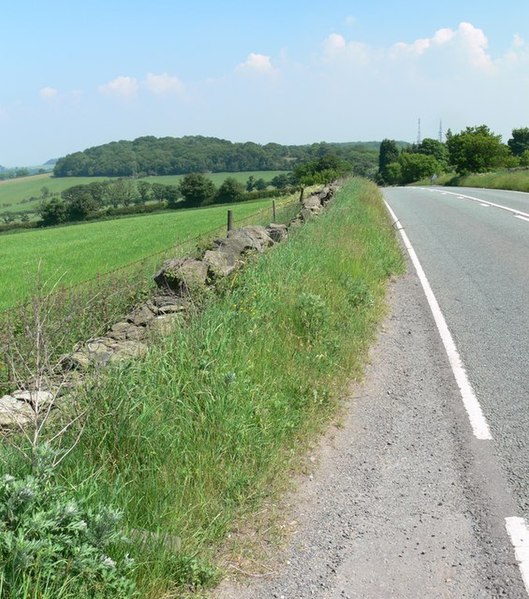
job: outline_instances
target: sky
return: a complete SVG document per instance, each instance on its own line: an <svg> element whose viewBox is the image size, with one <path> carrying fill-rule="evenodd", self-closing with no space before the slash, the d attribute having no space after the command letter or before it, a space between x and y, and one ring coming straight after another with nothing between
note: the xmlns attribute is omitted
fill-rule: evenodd
<svg viewBox="0 0 529 599"><path fill-rule="evenodd" d="M467 126L486 124L507 141L513 127L529 126L529 2L525 0L447 0L435 3L412 0L324 0L213 1L146 0L39 0L11 2L0 0L0 166L30 166L99 144L146 135L164 136L207 135L231 140L299 144L321 141L394 140L416 141L419 117L422 137L438 137L440 122L455 133Z"/></svg>

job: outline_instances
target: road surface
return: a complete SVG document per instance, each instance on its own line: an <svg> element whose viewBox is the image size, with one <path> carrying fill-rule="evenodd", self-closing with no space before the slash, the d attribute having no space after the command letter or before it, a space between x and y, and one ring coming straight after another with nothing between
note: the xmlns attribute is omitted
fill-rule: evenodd
<svg viewBox="0 0 529 599"><path fill-rule="evenodd" d="M407 274L393 284L390 295L391 311L374 351L364 384L351 389L351 401L343 427L332 431L321 443L318 466L290 498L291 519L298 524L285 550L267 566L275 573L244 582L226 581L215 595L223 599L386 598L445 597L456 598L529 597L529 331L529 194L500 191L429 187L384 189L385 198L412 254Z"/></svg>

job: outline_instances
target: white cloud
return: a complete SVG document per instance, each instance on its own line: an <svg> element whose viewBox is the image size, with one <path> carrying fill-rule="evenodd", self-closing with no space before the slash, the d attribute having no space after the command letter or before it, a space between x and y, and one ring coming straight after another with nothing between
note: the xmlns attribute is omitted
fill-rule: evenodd
<svg viewBox="0 0 529 599"><path fill-rule="evenodd" d="M448 49L456 51L459 61L463 60L475 68L486 71L492 71L494 67L493 60L487 51L488 41L483 31L469 23L461 22L457 30L448 28L438 29L431 38L420 38L411 43L400 42L391 47L390 54L391 58L399 58L406 55L413 56L422 56L436 49Z"/></svg>
<svg viewBox="0 0 529 599"><path fill-rule="evenodd" d="M351 15L348 15L345 20L347 26L352 26L356 25L357 21L357 18Z"/></svg>
<svg viewBox="0 0 529 599"><path fill-rule="evenodd" d="M99 92L106 95L112 95L123 98L131 98L135 96L139 89L139 84L136 78L127 76L118 76L117 78L103 85L99 86Z"/></svg>
<svg viewBox="0 0 529 599"><path fill-rule="evenodd" d="M167 73L162 73L158 75L149 72L144 83L144 84L148 91L155 95L182 94L184 90L184 85L177 77L168 75Z"/></svg>
<svg viewBox="0 0 529 599"><path fill-rule="evenodd" d="M365 65L369 63L375 53L365 44L361 42L353 41L347 42L343 36L337 33L333 33L324 40L323 46L325 58L331 62L336 59L344 59L359 65Z"/></svg>
<svg viewBox="0 0 529 599"><path fill-rule="evenodd" d="M523 38L518 34L514 34L513 39L513 48L520 48L524 46L525 44L525 42Z"/></svg>
<svg viewBox="0 0 529 599"><path fill-rule="evenodd" d="M58 96L59 91L55 88L51 87L46 86L48 87L44 87L39 90L39 95L42 99L46 100L50 100Z"/></svg>
<svg viewBox="0 0 529 599"><path fill-rule="evenodd" d="M250 53L247 58L246 61L238 65L237 70L243 72L251 72L267 74L273 74L276 70L272 64L270 56L256 53Z"/></svg>

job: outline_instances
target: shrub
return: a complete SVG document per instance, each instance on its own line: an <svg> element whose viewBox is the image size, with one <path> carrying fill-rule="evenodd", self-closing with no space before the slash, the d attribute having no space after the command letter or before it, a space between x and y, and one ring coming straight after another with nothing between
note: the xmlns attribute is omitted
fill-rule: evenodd
<svg viewBox="0 0 529 599"><path fill-rule="evenodd" d="M85 508L82 502L73 499L67 489L56 480L52 466L52 449L45 445L40 448L39 459L34 473L18 478L6 475L0 481L0 581L1 597L16 599L26 596L53 598L68 597L101 599L114 597L127 598L136 596L134 584L129 577L133 562L127 557L120 559L110 556L126 541L117 527L122 514L107 507L102 507L97 511Z"/></svg>

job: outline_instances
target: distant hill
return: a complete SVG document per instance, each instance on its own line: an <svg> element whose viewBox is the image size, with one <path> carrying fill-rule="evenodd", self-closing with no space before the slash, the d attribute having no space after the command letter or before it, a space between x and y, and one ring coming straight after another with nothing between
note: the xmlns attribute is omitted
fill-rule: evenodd
<svg viewBox="0 0 529 599"><path fill-rule="evenodd" d="M44 163L44 166L53 166L57 163L59 159L55 158L49 160Z"/></svg>
<svg viewBox="0 0 529 599"><path fill-rule="evenodd" d="M7 171L8 170L7 168L2 166L1 164L0 166L0 173L3 172Z"/></svg>
<svg viewBox="0 0 529 599"><path fill-rule="evenodd" d="M149 135L132 141L113 142L70 154L58 160L54 168L54 176L59 177L82 176L123 176L177 175L193 172L230 172L274 170L291 170L297 163L330 154L335 154L350 162L355 173L361 175L371 175L377 167L380 142L315 143L308 145L283 145L272 143L262 145L251 142L237 143L212 137L194 136L157 138Z"/></svg>

